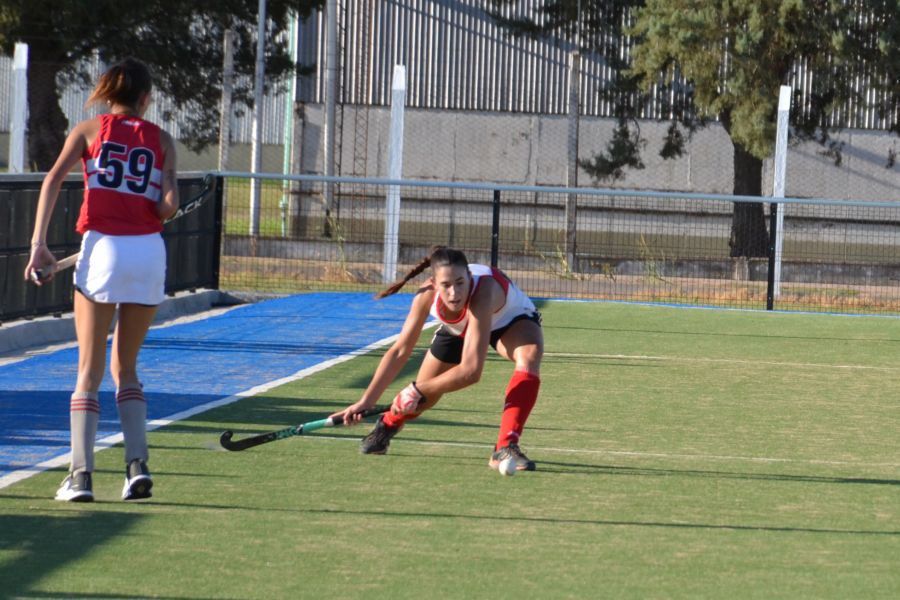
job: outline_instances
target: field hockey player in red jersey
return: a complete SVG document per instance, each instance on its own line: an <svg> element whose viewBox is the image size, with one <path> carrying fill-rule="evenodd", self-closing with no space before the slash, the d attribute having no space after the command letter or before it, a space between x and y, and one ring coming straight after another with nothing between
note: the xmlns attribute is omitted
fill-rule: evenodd
<svg viewBox="0 0 900 600"><path fill-rule="evenodd" d="M85 192L75 229L84 236L75 270L74 315L79 352L77 381L70 401L71 469L57 492L56 500L85 502L93 500L94 446L100 411L98 391L106 369L106 339L118 306L118 318L113 338L110 370L116 386L116 403L125 442L125 483L121 498L131 500L150 497L153 483L147 466L146 403L136 369L138 354L158 306L164 298L166 251L161 235L163 221L178 210L175 145L171 137L156 125L142 118L151 101L152 81L148 68L138 60L126 59L108 69L98 80L87 105L105 103L107 112L73 127L56 162L44 179L39 196L30 257L24 276L40 285L53 277L55 261L46 244L47 229L63 180L80 159L83 165Z"/></svg>
<svg viewBox="0 0 900 600"><path fill-rule="evenodd" d="M382 358L370 383L360 400L338 413L348 425L360 421L359 412L373 407L407 362L414 349L429 315L440 323L414 381L397 394L389 412L380 417L372 432L361 441L361 452L369 454L385 454L392 438L410 421L434 406L444 394L472 386L481 378L489 345L493 346L500 355L514 363L515 368L506 390L498 438L488 465L497 470L504 461L519 471L535 470L535 463L527 458L519 446L519 441L530 413L536 402L540 384L539 370L543 352L543 338L539 314L531 300L499 269L477 264L469 264L463 252L445 247L437 247L403 278L377 296L382 298L395 293L430 266L432 276L417 291L399 337Z"/></svg>

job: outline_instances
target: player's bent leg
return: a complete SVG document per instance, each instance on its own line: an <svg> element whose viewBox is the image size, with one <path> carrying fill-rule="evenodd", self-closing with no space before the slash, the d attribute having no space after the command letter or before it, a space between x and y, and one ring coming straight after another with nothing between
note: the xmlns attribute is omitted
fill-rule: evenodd
<svg viewBox="0 0 900 600"><path fill-rule="evenodd" d="M517 470L536 470L536 464L526 456L518 445L526 423L537 400L540 386L540 364L543 354L543 334L537 323L529 320L517 321L498 341L497 346L498 353L515 363L515 368L506 390L500 427L494 453L489 460L489 467L496 469L503 460L508 458L514 461Z"/></svg>

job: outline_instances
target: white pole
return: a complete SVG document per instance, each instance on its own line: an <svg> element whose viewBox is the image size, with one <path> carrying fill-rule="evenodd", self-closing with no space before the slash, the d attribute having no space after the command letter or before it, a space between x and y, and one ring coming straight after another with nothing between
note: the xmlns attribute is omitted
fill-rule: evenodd
<svg viewBox="0 0 900 600"><path fill-rule="evenodd" d="M325 115L324 134L325 140L323 152L325 176L334 176L336 159L335 155L336 147L336 105L337 101L339 68L338 61L338 51L337 0L328 0L326 7L326 61L325 84ZM330 212L333 206L334 183L327 182L325 188L326 219L330 218ZM331 224L327 221L324 228L330 233Z"/></svg>
<svg viewBox="0 0 900 600"><path fill-rule="evenodd" d="M231 137L230 130L232 115L232 99L234 74L233 43L235 35L233 30L229 29L224 32L223 47L223 75L220 120L218 164L218 170L223 171L228 170L228 163Z"/></svg>
<svg viewBox="0 0 900 600"><path fill-rule="evenodd" d="M265 60L266 14L266 0L259 0L258 11L257 41L254 92L254 105L251 138L251 173L258 173L261 169L261 131L263 116ZM255 178L251 181L250 218L249 234L253 239L259 236L261 181Z"/></svg>
<svg viewBox="0 0 900 600"><path fill-rule="evenodd" d="M283 174L291 174L291 164L292 156L294 116L297 84L296 72L290 78L286 95L288 99L285 103L283 139ZM289 36L288 47L292 62L295 67L299 60L298 42L297 38L299 29L298 16L295 11L290 11L288 35ZM290 185L286 180L283 185L283 194L280 202L281 216L281 237L287 237L287 211L289 206L290 190Z"/></svg>
<svg viewBox="0 0 900 600"><path fill-rule="evenodd" d="M774 185L773 198L785 198L785 185L787 150L787 144L791 96L792 88L788 86L781 86L779 96L775 153L774 166ZM776 219L775 254L775 266L773 295L777 298L780 294L783 236L783 224L785 208L785 204L781 203L777 210Z"/></svg>
<svg viewBox="0 0 900 600"><path fill-rule="evenodd" d="M398 180L402 178L402 165L404 118L406 90L406 68L402 65L395 65L393 76L389 147L389 179ZM400 196L399 186L389 186L386 204L384 241L383 276L383 283L390 283L395 279L399 252Z"/></svg>
<svg viewBox="0 0 900 600"><path fill-rule="evenodd" d="M28 45L23 43L16 43L14 53L14 67L12 98L12 106L10 128L9 167L9 173L24 173L25 155L25 136L27 116L27 80L28 58Z"/></svg>
<svg viewBox="0 0 900 600"><path fill-rule="evenodd" d="M575 189L578 185L578 159L580 92L580 52L577 47L570 55L568 115L568 162L566 176L566 186ZM577 266L575 261L577 217L577 195L571 192L567 197L565 203L566 240L565 247L567 265L570 270L576 270Z"/></svg>

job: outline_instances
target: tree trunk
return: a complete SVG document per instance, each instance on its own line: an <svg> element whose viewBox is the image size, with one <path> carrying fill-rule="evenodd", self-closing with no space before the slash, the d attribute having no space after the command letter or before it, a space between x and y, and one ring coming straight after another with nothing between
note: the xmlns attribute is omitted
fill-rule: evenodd
<svg viewBox="0 0 900 600"><path fill-rule="evenodd" d="M729 243L731 257L767 257L768 235L762 203L735 202L731 234ZM733 191L734 195L753 196L762 196L762 161L749 153L741 146L735 143L733 160L734 170L734 184Z"/></svg>
<svg viewBox="0 0 900 600"><path fill-rule="evenodd" d="M58 92L56 79L60 67L59 63L37 59L31 62L28 69L28 99L29 107L28 130L28 151L33 170L45 172L52 167L65 142L68 125L68 121L60 107L60 97Z"/></svg>

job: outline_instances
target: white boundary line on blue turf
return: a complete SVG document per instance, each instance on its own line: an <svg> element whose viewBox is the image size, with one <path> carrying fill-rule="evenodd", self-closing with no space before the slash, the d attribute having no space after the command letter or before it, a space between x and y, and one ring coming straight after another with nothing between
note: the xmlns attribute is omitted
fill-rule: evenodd
<svg viewBox="0 0 900 600"><path fill-rule="evenodd" d="M244 398L260 394L274 388L309 376L372 351L395 341L400 335L396 334L379 340L361 348L301 370L289 376L268 382L230 396L203 404L160 419L147 421L147 431L151 431L209 410L233 403ZM67 465L70 459L70 452L46 460L31 467L14 471L0 478L0 489L1 489L50 469ZM108 448L123 441L123 435L119 433L99 439L95 444L95 452ZM425 328L435 326L437 322L425 323Z"/></svg>

